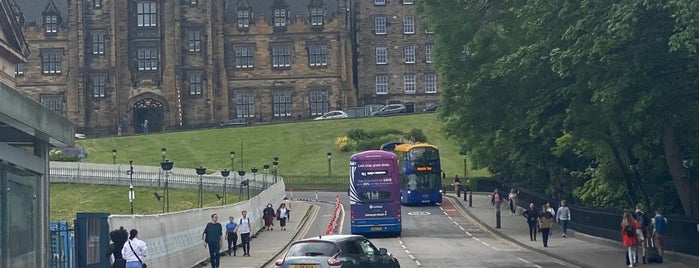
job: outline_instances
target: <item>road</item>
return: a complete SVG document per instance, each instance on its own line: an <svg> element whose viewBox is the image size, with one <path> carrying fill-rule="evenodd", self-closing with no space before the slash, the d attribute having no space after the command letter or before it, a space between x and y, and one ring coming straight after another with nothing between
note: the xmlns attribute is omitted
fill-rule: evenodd
<svg viewBox="0 0 699 268"><path fill-rule="evenodd" d="M536 252L525 249L490 232L464 213L459 206L454 206L446 197L443 205L437 206L402 207L403 231L401 237L395 238L370 238L377 247L387 248L399 261L402 267L575 267L573 265ZM349 234L349 202L345 193L311 192L294 192L294 200L308 200L319 205L320 209L317 217L311 222L307 232L301 236L305 238L324 234L333 213L335 197L338 196L346 211L341 233Z"/></svg>

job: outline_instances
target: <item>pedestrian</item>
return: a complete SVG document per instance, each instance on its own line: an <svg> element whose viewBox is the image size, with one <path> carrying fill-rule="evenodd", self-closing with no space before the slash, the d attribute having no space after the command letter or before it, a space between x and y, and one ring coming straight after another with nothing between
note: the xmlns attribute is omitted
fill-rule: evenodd
<svg viewBox="0 0 699 268"><path fill-rule="evenodd" d="M552 216L552 220L551 227L549 230L549 238L551 238L553 231L553 226L556 221L556 212L549 202L548 201L545 205L545 209L544 210L545 212L549 212Z"/></svg>
<svg viewBox="0 0 699 268"><path fill-rule="evenodd" d="M280 222L280 226L281 230L286 230L286 223L288 215L288 211L286 208L286 207L285 203L281 203L277 210L277 218Z"/></svg>
<svg viewBox="0 0 699 268"><path fill-rule="evenodd" d="M274 211L273 206L270 202L265 208L263 211L263 215L264 223L266 230L273 230L274 221L275 217L275 209Z"/></svg>
<svg viewBox="0 0 699 268"><path fill-rule="evenodd" d="M126 268L144 268L145 264L144 264L143 260L147 255L147 244L143 241L137 238L139 232L135 229L131 229L129 232L129 238L127 242L122 249L121 253L123 257L126 261Z"/></svg>
<svg viewBox="0 0 699 268"><path fill-rule="evenodd" d="M645 264L647 263L646 256L647 258L647 249L645 245L645 239L649 237L648 234L649 234L648 230L650 225L650 219L645 215L642 204L638 203L636 207L634 214L632 215L637 222L641 225L641 232L639 242L640 250L641 248L642 263Z"/></svg>
<svg viewBox="0 0 699 268"><path fill-rule="evenodd" d="M122 226L119 229L111 231L109 235L112 242L109 246L107 256L112 258L112 268L126 268L126 262L121 253L125 243L128 239L129 235L128 231Z"/></svg>
<svg viewBox="0 0 699 268"><path fill-rule="evenodd" d="M627 250L628 266L633 268L637 263L636 259L637 255L636 253L638 241L637 236L637 230L640 231L641 227L639 223L635 220L630 212L625 212L623 215L623 219L621 223L621 229L622 241Z"/></svg>
<svg viewBox="0 0 699 268"><path fill-rule="evenodd" d="M517 209L517 205L518 195L517 190L513 188L512 190L511 188L508 198L509 200L510 210L512 214L512 215L516 215Z"/></svg>
<svg viewBox="0 0 699 268"><path fill-rule="evenodd" d="M291 201L288 197L287 197L284 197L283 202L285 205L287 212L287 222L291 221L290 220Z"/></svg>
<svg viewBox="0 0 699 268"><path fill-rule="evenodd" d="M501 196L497 188L495 188L492 194L491 199L491 203L495 208L496 209L496 213L500 213L500 208L502 200Z"/></svg>
<svg viewBox="0 0 699 268"><path fill-rule="evenodd" d="M539 219L539 229L542 234L543 245L544 247L548 247L548 241L550 237L550 232L553 222L554 217L549 210L548 211L546 204L543 208L543 211Z"/></svg>
<svg viewBox="0 0 699 268"><path fill-rule="evenodd" d="M229 257L230 255L231 257L231 247L233 250L233 256L236 256L238 236L236 232L236 229L238 225L234 220L234 216L229 216L229 222L226 226L226 232L224 240L225 239L228 243L227 251Z"/></svg>
<svg viewBox="0 0 699 268"><path fill-rule="evenodd" d="M568 223L571 219L571 212L567 205L566 204L566 200L562 200L560 203L560 207L558 209L556 213L557 222L558 222L561 228L562 236L563 237L565 238L567 234L567 229Z"/></svg>
<svg viewBox="0 0 699 268"><path fill-rule="evenodd" d="M222 225L218 222L218 218L217 214L211 214L211 222L208 222L202 235L202 239L205 248L208 246L210 256L210 260L212 268L218 268L220 265L221 240L223 235L223 229Z"/></svg>
<svg viewBox="0 0 699 268"><path fill-rule="evenodd" d="M667 219L662 215L662 211L659 209L655 211L655 215L652 220L653 232L653 236L655 245L658 251L659 258L658 262L661 263L663 262L663 252L664 254L663 246L665 235L667 228Z"/></svg>
<svg viewBox="0 0 699 268"><path fill-rule="evenodd" d="M143 133L147 134L149 132L148 125L148 120L146 120L148 119L144 120L143 124L142 122Z"/></svg>
<svg viewBox="0 0 699 268"><path fill-rule="evenodd" d="M236 231L240 236L241 239L244 252L244 256L250 256L250 248L251 224L249 218L247 218L247 211L244 210L241 212L242 216L239 220L239 222Z"/></svg>
<svg viewBox="0 0 699 268"><path fill-rule="evenodd" d="M525 211L522 214L526 219L529 229L530 241L536 241L537 233L537 227L538 221L540 216L537 209L536 208L534 203L530 203L529 208Z"/></svg>

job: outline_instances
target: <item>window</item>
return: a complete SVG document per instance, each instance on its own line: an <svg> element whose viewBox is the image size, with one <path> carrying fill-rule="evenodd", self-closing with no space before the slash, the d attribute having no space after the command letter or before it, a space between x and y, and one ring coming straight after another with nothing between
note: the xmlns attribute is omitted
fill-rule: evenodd
<svg viewBox="0 0 699 268"><path fill-rule="evenodd" d="M237 27L240 28L249 28L250 22L250 11L248 10L239 10L237 13Z"/></svg>
<svg viewBox="0 0 699 268"><path fill-rule="evenodd" d="M405 74L404 77L404 81L405 93L412 94L414 94L416 91L416 75L414 74Z"/></svg>
<svg viewBox="0 0 699 268"><path fill-rule="evenodd" d="M311 116L319 116L324 114L328 112L329 107L328 102L328 94L327 90L312 90L310 92L309 99Z"/></svg>
<svg viewBox="0 0 699 268"><path fill-rule="evenodd" d="M377 75L376 78L376 94L380 95L383 94L387 94L389 85L388 84L388 75L384 75L386 74L382 75Z"/></svg>
<svg viewBox="0 0 699 268"><path fill-rule="evenodd" d="M197 5L198 4L198 0L189 0L191 6L192 5Z"/></svg>
<svg viewBox="0 0 699 268"><path fill-rule="evenodd" d="M137 54L138 70L143 71L152 71L158 69L158 49L154 48L143 48L138 50Z"/></svg>
<svg viewBox="0 0 699 268"><path fill-rule="evenodd" d="M386 33L386 17L382 16L379 16L375 17L375 34L378 35L385 35Z"/></svg>
<svg viewBox="0 0 699 268"><path fill-rule="evenodd" d="M284 90L282 91L274 91L273 96L273 117L291 117L292 95L292 90Z"/></svg>
<svg viewBox="0 0 699 268"><path fill-rule="evenodd" d="M91 78L92 80L93 97L98 98L103 98L105 97L106 89L106 74L101 73L103 74L93 74Z"/></svg>
<svg viewBox="0 0 699 268"><path fill-rule="evenodd" d="M415 63L416 58L415 53L415 45L408 45L404 46L404 51L405 63Z"/></svg>
<svg viewBox="0 0 699 268"><path fill-rule="evenodd" d="M285 9L275 9L274 12L274 26L277 27L286 27L287 19L287 14Z"/></svg>
<svg viewBox="0 0 699 268"><path fill-rule="evenodd" d="M44 22L45 32L48 33L57 33L58 27L58 16L56 15L46 15L44 18Z"/></svg>
<svg viewBox="0 0 699 268"><path fill-rule="evenodd" d="M157 11L155 2L138 2L137 5L137 27L157 27Z"/></svg>
<svg viewBox="0 0 699 268"><path fill-rule="evenodd" d="M58 113L61 114L63 113L63 99L62 95L41 95L40 98L41 104L48 108L49 109Z"/></svg>
<svg viewBox="0 0 699 268"><path fill-rule="evenodd" d="M414 1L412 0L404 0L401 2L405 5L409 5L414 4Z"/></svg>
<svg viewBox="0 0 699 268"><path fill-rule="evenodd" d="M432 61L432 44L428 44L426 45L425 46L425 59L426 63L431 63Z"/></svg>
<svg viewBox="0 0 699 268"><path fill-rule="evenodd" d="M374 0L374 4L377 6L385 6L386 4L386 0Z"/></svg>
<svg viewBox="0 0 699 268"><path fill-rule="evenodd" d="M290 67L291 59L291 49L290 45L277 45L272 47L272 68L286 68Z"/></svg>
<svg viewBox="0 0 699 268"><path fill-rule="evenodd" d="M188 32L189 52L200 52L201 50L201 31L199 30L191 30Z"/></svg>
<svg viewBox="0 0 699 268"><path fill-rule="evenodd" d="M403 30L404 34L414 34L415 32L414 17L412 16L405 16L403 20Z"/></svg>
<svg viewBox="0 0 699 268"><path fill-rule="evenodd" d="M17 63L15 66L15 76L23 76L25 71L25 63Z"/></svg>
<svg viewBox="0 0 699 268"><path fill-rule="evenodd" d="M93 0L93 8L101 8L102 6L102 0Z"/></svg>
<svg viewBox="0 0 699 268"><path fill-rule="evenodd" d="M310 44L308 50L309 66L314 67L320 67L328 65L328 56L327 45L323 44Z"/></svg>
<svg viewBox="0 0 699 268"><path fill-rule="evenodd" d="M313 26L322 26L324 23L324 12L323 8L319 7L315 8L311 8L310 10L310 14L311 24Z"/></svg>
<svg viewBox="0 0 699 268"><path fill-rule="evenodd" d="M254 67L254 46L235 46L235 65L236 69L250 69Z"/></svg>
<svg viewBox="0 0 699 268"><path fill-rule="evenodd" d="M42 54L42 66L43 74L60 74L62 71L62 58L63 50L50 50L48 51L42 51L41 56Z"/></svg>
<svg viewBox="0 0 699 268"><path fill-rule="evenodd" d="M200 72L194 72L189 74L189 83L190 95L201 95L202 93L202 73Z"/></svg>
<svg viewBox="0 0 699 268"><path fill-rule="evenodd" d="M96 31L92 32L92 51L93 55L104 55L105 53L105 32L103 31Z"/></svg>
<svg viewBox="0 0 699 268"><path fill-rule="evenodd" d="M236 93L236 101L237 117L240 118L255 117L255 100L253 92L244 91Z"/></svg>
<svg viewBox="0 0 699 268"><path fill-rule="evenodd" d="M387 48L385 47L377 47L375 48L376 54L376 64L387 64Z"/></svg>
<svg viewBox="0 0 699 268"><path fill-rule="evenodd" d="M431 73L433 74L425 74L424 78L425 80L425 93L437 93L436 74Z"/></svg>

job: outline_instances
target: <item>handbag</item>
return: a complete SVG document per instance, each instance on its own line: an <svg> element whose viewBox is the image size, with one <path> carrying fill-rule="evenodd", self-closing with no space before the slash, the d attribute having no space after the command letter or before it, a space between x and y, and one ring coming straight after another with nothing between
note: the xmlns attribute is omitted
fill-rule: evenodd
<svg viewBox="0 0 699 268"><path fill-rule="evenodd" d="M138 255L133 248L129 240L129 246L134 254L137 258L141 264L142 266L142 268L147 268L147 264L142 262L142 261Z"/></svg>

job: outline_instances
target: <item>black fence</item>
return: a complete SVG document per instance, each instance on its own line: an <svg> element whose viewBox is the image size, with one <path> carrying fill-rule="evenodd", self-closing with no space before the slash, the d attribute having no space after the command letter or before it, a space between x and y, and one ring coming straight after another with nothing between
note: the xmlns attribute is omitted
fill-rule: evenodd
<svg viewBox="0 0 699 268"><path fill-rule="evenodd" d="M578 232L621 242L621 225L623 211L612 211L599 209L580 207L568 204L572 216L569 224L570 228ZM668 220L668 229L665 236L664 249L694 255L699 255L699 219L695 218L691 218L681 215L664 215ZM539 207L548 201L557 210L560 201L545 196L522 187L512 187L499 180L486 178L480 178L478 179L472 179L472 187L481 192L492 192L496 187L500 190L502 194L507 194L511 188L516 188L519 192L518 206L528 207L528 204L533 202ZM647 212L649 217L655 216L653 212Z"/></svg>

